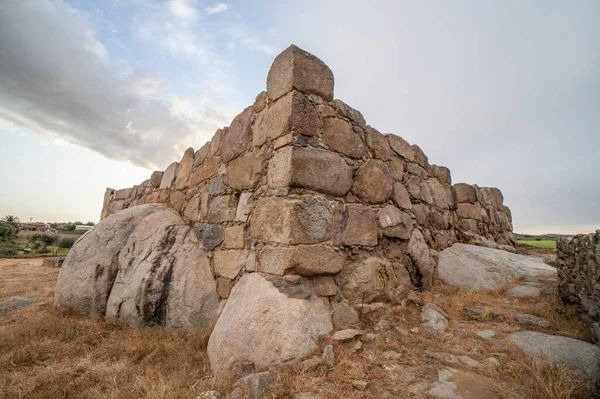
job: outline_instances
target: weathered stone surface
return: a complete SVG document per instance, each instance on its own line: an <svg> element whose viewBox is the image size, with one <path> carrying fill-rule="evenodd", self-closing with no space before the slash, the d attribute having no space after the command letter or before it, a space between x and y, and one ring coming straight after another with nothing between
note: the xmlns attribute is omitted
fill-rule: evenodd
<svg viewBox="0 0 600 399"><path fill-rule="evenodd" d="M253 209L253 202L252 193L248 192L243 192L240 196L237 209L235 215L235 221L246 222L249 216Z"/></svg>
<svg viewBox="0 0 600 399"><path fill-rule="evenodd" d="M238 195L222 195L212 198L208 205L207 220L211 223L218 223L223 222L234 221L238 203Z"/></svg>
<svg viewBox="0 0 600 399"><path fill-rule="evenodd" d="M235 279L242 269L243 270L248 263L254 264L254 253L248 250L222 250L220 251L214 251L213 257L215 272L218 276L224 277L230 279Z"/></svg>
<svg viewBox="0 0 600 399"><path fill-rule="evenodd" d="M358 169L354 180L353 191L357 198L362 201L371 204L375 204L385 202L390 198L392 191L392 179L388 167L382 161L376 160L368 160Z"/></svg>
<svg viewBox="0 0 600 399"><path fill-rule="evenodd" d="M383 230L383 236L392 237L403 239L408 239L411 237L412 227L412 218L406 213L401 211L394 206L389 205L379 210L379 223Z"/></svg>
<svg viewBox="0 0 600 399"><path fill-rule="evenodd" d="M242 224L233 226L226 227L224 233L224 242L223 247L226 249L241 249L245 248L245 226Z"/></svg>
<svg viewBox="0 0 600 399"><path fill-rule="evenodd" d="M224 229L221 225L207 224L196 224L195 227L195 231L197 236L202 242L205 248L209 250L212 250L222 243L224 239Z"/></svg>
<svg viewBox="0 0 600 399"><path fill-rule="evenodd" d="M335 99L333 102L338 114L339 115L346 118L350 120L363 129L366 128L366 122L362 114L357 110L351 107L339 99Z"/></svg>
<svg viewBox="0 0 600 399"><path fill-rule="evenodd" d="M254 188L260 180L265 172L266 164L266 154L264 148L261 150L255 150L251 152L247 152L233 160L229 163L227 173L225 177L225 184L237 190L246 190Z"/></svg>
<svg viewBox="0 0 600 399"><path fill-rule="evenodd" d="M194 149L190 147L185 151L181 161L178 166L176 170L175 185L175 190L181 190L186 189L189 185L191 171L194 164Z"/></svg>
<svg viewBox="0 0 600 399"><path fill-rule="evenodd" d="M496 336L497 335L495 331L488 329L484 330L476 331L476 335L482 338L492 338Z"/></svg>
<svg viewBox="0 0 600 399"><path fill-rule="evenodd" d="M234 365L252 364L257 367L266 367L301 358L309 354L316 348L318 337L331 331L332 327L329 304L326 298L316 298L308 300L289 298L277 290L272 284L256 273L245 274L234 287L209 340L207 351L213 373L218 376L226 374Z"/></svg>
<svg viewBox="0 0 600 399"><path fill-rule="evenodd" d="M515 254L499 250L477 246L458 243L444 250L440 254L438 268L438 278L448 284L476 289L485 288L497 288L518 276L555 276L556 270L543 262L540 258Z"/></svg>
<svg viewBox="0 0 600 399"><path fill-rule="evenodd" d="M269 397L274 379L270 372L262 372L260 373L252 374L242 377L232 385L233 390L230 396L230 399L264 399Z"/></svg>
<svg viewBox="0 0 600 399"><path fill-rule="evenodd" d="M174 163L170 164L164 172L162 178L160 185L160 189L170 188L175 178L176 172L176 170L178 166L178 162L172 162Z"/></svg>
<svg viewBox="0 0 600 399"><path fill-rule="evenodd" d="M397 273L395 269L387 259L375 257L369 257L369 258L352 262L345 265L341 272L335 276L335 280L341 290L344 297L352 304L393 301L396 296L396 289L401 285L411 285L408 273Z"/></svg>
<svg viewBox="0 0 600 399"><path fill-rule="evenodd" d="M369 148L374 157L383 160L389 160L392 156L392 151L390 147L389 143L386 137L381 133L375 129L370 126L366 128L366 141ZM402 178L400 175L400 179Z"/></svg>
<svg viewBox="0 0 600 399"><path fill-rule="evenodd" d="M399 182L395 182L393 185L393 191L392 198L395 204L400 208L409 210L412 209L412 206L409 194L403 184Z"/></svg>
<svg viewBox="0 0 600 399"><path fill-rule="evenodd" d="M427 331L432 332L438 332L445 331L449 324L448 319L449 315L445 312L438 306L434 304L430 303L426 303L421 309L420 317L422 325Z"/></svg>
<svg viewBox="0 0 600 399"><path fill-rule="evenodd" d="M400 137L392 134L387 134L386 136L391 147L394 152L403 158L409 161L415 161L415 155L414 150L409 143Z"/></svg>
<svg viewBox="0 0 600 399"><path fill-rule="evenodd" d="M360 135L356 133L348 122L338 118L325 118L322 136L323 142L333 151L339 152L352 158L361 158L365 155L366 147Z"/></svg>
<svg viewBox="0 0 600 399"><path fill-rule="evenodd" d="M510 333L507 337L523 350L526 355L532 358L538 358L543 357L553 362L557 362L565 365L577 371L583 372L593 378L598 378L600 375L600 348L590 343L566 337L554 335L550 335L537 332L525 331Z"/></svg>
<svg viewBox="0 0 600 399"><path fill-rule="evenodd" d="M435 165L431 165L433 174L439 181L447 185L451 185L451 175L450 171L447 167Z"/></svg>
<svg viewBox="0 0 600 399"><path fill-rule="evenodd" d="M183 210L183 216L187 219L195 222L199 220L200 199L200 195L198 193L188 201Z"/></svg>
<svg viewBox="0 0 600 399"><path fill-rule="evenodd" d="M537 316L521 313L515 313L514 316L515 316L515 320L518 324L527 325L532 325L536 326L545 327L549 326L549 322L546 320Z"/></svg>
<svg viewBox="0 0 600 399"><path fill-rule="evenodd" d="M260 113L253 127L253 146L260 146L268 140L275 139L294 131L307 136L313 136L317 134L322 123L316 110L303 94L296 91L294 91L280 98Z"/></svg>
<svg viewBox="0 0 600 399"><path fill-rule="evenodd" d="M235 158L248 148L252 136L251 125L252 107L248 107L233 119L229 128L225 130L220 145L220 156L221 162L226 163Z"/></svg>
<svg viewBox="0 0 600 399"><path fill-rule="evenodd" d="M286 147L275 152L269 163L268 173L270 186L275 188L282 187L300 187L336 196L346 196L352 185L353 171L351 166L346 163L341 156L326 150L312 148L294 147Z"/></svg>
<svg viewBox="0 0 600 399"><path fill-rule="evenodd" d="M217 288L217 294L218 292L220 298L227 299L229 296L232 288L234 284L233 280L223 277L218 277L216 278Z"/></svg>
<svg viewBox="0 0 600 399"><path fill-rule="evenodd" d="M150 181L150 185L155 188L159 188L163 177L163 173L165 172L159 171L154 171L151 176Z"/></svg>
<svg viewBox="0 0 600 399"><path fill-rule="evenodd" d="M106 309L106 303L119 268L119 254L133 231L143 218L162 208L159 204L148 204L124 210L107 217L92 230L80 238L70 250L60 271L55 291L54 302L56 307L78 313L98 315L104 316Z"/></svg>
<svg viewBox="0 0 600 399"><path fill-rule="evenodd" d="M462 183L458 183L453 185L453 187L456 193L458 203L466 203L475 204L477 201L477 195L474 187L468 184Z"/></svg>
<svg viewBox="0 0 600 399"><path fill-rule="evenodd" d="M360 321L359 316L356 310L352 307L344 303L334 304L332 311L332 317L333 325L334 329L341 329L350 327L359 323Z"/></svg>
<svg viewBox="0 0 600 399"><path fill-rule="evenodd" d="M250 226L250 236L266 243L299 244L311 244L326 241L331 239L333 211L331 204L325 198L314 196L305 196L298 198L280 198L270 197L262 198L256 202Z"/></svg>
<svg viewBox="0 0 600 399"><path fill-rule="evenodd" d="M127 189L116 190L114 194L115 201L116 200L118 200L129 199L135 192L134 188L125 188Z"/></svg>
<svg viewBox="0 0 600 399"><path fill-rule="evenodd" d="M170 209L163 208L155 211L139 221L118 254L118 271L106 303L106 317L117 319L131 325L163 324L170 327L181 328L210 328L215 321L218 303L216 287L208 261L194 234L177 213Z"/></svg>
<svg viewBox="0 0 600 399"><path fill-rule="evenodd" d="M294 89L307 94L312 93L316 94L321 97L326 101L330 101L333 99L334 79L333 73L325 63L318 58L294 45L291 45L276 57L269 71L267 78L267 94L271 100L275 100Z"/></svg>
<svg viewBox="0 0 600 399"><path fill-rule="evenodd" d="M315 245L299 245L291 247L286 247L266 246L259 252L258 259L258 270L261 272L282 276L286 274L296 274L302 276L324 275L335 274L339 272L342 268L344 263L345 257L344 253L336 250L331 246L320 244Z"/></svg>
<svg viewBox="0 0 600 399"><path fill-rule="evenodd" d="M378 239L378 219L377 214L374 209L360 204L347 204L344 208L341 217L340 224L341 234L340 243L344 245L354 245L373 246L377 245Z"/></svg>
<svg viewBox="0 0 600 399"><path fill-rule="evenodd" d="M362 335L363 333L362 331L355 329L343 329L345 330L336 331L336 332L332 334L332 339L336 341L342 341L342 342L351 340Z"/></svg>
<svg viewBox="0 0 600 399"><path fill-rule="evenodd" d="M531 298L538 297L542 294L540 288L532 286L519 285L512 288L507 291L507 295L512 297L525 298Z"/></svg>
<svg viewBox="0 0 600 399"><path fill-rule="evenodd" d="M418 229L413 229L408 245L409 254L416 266L421 276L421 283L424 288L430 288L432 285L434 266L431 262L429 254L429 250L422 234Z"/></svg>
<svg viewBox="0 0 600 399"><path fill-rule="evenodd" d="M0 303L0 312L7 311L27 306L37 302L36 300L28 298L17 296L13 296Z"/></svg>
<svg viewBox="0 0 600 399"><path fill-rule="evenodd" d="M487 216L483 208L478 204L462 203L458 203L457 210L459 218L479 220L484 220Z"/></svg>
<svg viewBox="0 0 600 399"><path fill-rule="evenodd" d="M313 291L315 295L320 296L333 296L337 295L338 291L334 278L330 276L320 276L313 279Z"/></svg>
<svg viewBox="0 0 600 399"><path fill-rule="evenodd" d="M206 159L205 162L192 171L190 178L190 185L196 185L201 183L207 180L216 175L218 170L219 164L219 157L215 156L211 156ZM161 186L162 189L162 183Z"/></svg>

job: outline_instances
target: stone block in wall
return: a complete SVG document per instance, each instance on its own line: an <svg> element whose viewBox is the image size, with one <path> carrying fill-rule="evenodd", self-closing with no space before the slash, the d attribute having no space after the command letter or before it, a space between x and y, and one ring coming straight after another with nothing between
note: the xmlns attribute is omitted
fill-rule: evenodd
<svg viewBox="0 0 600 399"><path fill-rule="evenodd" d="M282 276L286 274L294 274L302 276L327 275L332 275L337 273L342 269L345 259L344 253L330 246L322 244L315 245L299 245L287 247L274 246L266 245L258 254L258 271L261 272Z"/></svg>
<svg viewBox="0 0 600 399"><path fill-rule="evenodd" d="M300 244L311 244L323 242L331 239L332 229L333 209L331 203L321 196L303 196L298 198L276 197L264 197L255 202L250 225L250 236L265 243Z"/></svg>
<svg viewBox="0 0 600 399"><path fill-rule="evenodd" d="M238 203L238 195L224 195L216 196L209 200L208 206L207 217L208 222L213 223L217 223L234 221Z"/></svg>
<svg viewBox="0 0 600 399"><path fill-rule="evenodd" d="M429 163L428 158L419 146L415 144L411 146L414 152L414 161L420 166L428 172L432 169Z"/></svg>
<svg viewBox="0 0 600 399"><path fill-rule="evenodd" d="M160 187L164 172L160 171L154 171L151 176L150 181L150 185L155 188L159 188Z"/></svg>
<svg viewBox="0 0 600 399"><path fill-rule="evenodd" d="M414 150L409 143L400 137L393 134L387 134L386 136L391 147L393 151L401 157L411 162L415 160L415 155Z"/></svg>
<svg viewBox="0 0 600 399"><path fill-rule="evenodd" d="M190 177L189 183L192 187L209 179L217 174L220 165L219 161L219 157L215 156L211 156L206 159L205 162L193 170Z"/></svg>
<svg viewBox="0 0 600 399"><path fill-rule="evenodd" d="M224 237L223 248L228 249L244 249L246 245L245 240L245 225L243 224L227 227L226 227L224 231Z"/></svg>
<svg viewBox="0 0 600 399"><path fill-rule="evenodd" d="M228 298L232 288L234 284L233 280L227 278L221 277L216 277L217 292L220 298L224 299Z"/></svg>
<svg viewBox="0 0 600 399"><path fill-rule="evenodd" d="M333 277L329 276L318 276L313 279L313 293L318 296L326 297L335 296L338 294L338 288Z"/></svg>
<svg viewBox="0 0 600 399"><path fill-rule="evenodd" d="M173 162L173 163L169 165L165 171L164 171L160 186L160 189L163 189L170 188L175 178L176 172L176 170L178 166L178 162Z"/></svg>
<svg viewBox="0 0 600 399"><path fill-rule="evenodd" d="M383 161L371 159L362 164L357 171L352 189L355 196L361 201L371 204L383 203L389 199L392 193L392 178L388 167Z"/></svg>
<svg viewBox="0 0 600 399"><path fill-rule="evenodd" d="M429 177L429 174L424 168L417 164L413 162L408 162L406 166L406 171L411 174L415 175L422 179L425 179Z"/></svg>
<svg viewBox="0 0 600 399"><path fill-rule="evenodd" d="M466 203L475 204L477 201L477 195L474 186L468 184L462 183L458 183L453 185L453 187L456 193L458 203Z"/></svg>
<svg viewBox="0 0 600 399"><path fill-rule="evenodd" d="M223 226L218 225L214 224L209 224L201 223L194 226L194 230L198 239L203 243L204 247L208 250L212 250L218 246L223 242L224 238L224 230Z"/></svg>
<svg viewBox="0 0 600 399"><path fill-rule="evenodd" d="M412 209L412 205L409 194L403 184L399 182L395 182L393 185L392 199L397 206L403 209L407 209L408 210Z"/></svg>
<svg viewBox="0 0 600 399"><path fill-rule="evenodd" d="M289 187L300 187L336 196L346 196L352 185L353 169L344 160L341 156L327 150L303 147L285 147L275 152L269 163L268 173L269 179L269 186L274 188Z"/></svg>
<svg viewBox="0 0 600 399"><path fill-rule="evenodd" d="M410 175L406 180L405 185L411 197L415 199L420 199L421 197L421 182L422 182L420 178L414 175Z"/></svg>
<svg viewBox="0 0 600 399"><path fill-rule="evenodd" d="M322 122L315 108L306 98L303 94L297 91L293 91L280 98L259 114L253 127L253 146L261 146L268 140L276 139L289 133L294 131L307 136L314 136L319 132Z"/></svg>
<svg viewBox="0 0 600 399"><path fill-rule="evenodd" d="M171 191L168 203L170 207L178 212L181 212L186 204L185 198L185 194L183 192L179 191Z"/></svg>
<svg viewBox="0 0 600 399"><path fill-rule="evenodd" d="M422 233L417 229L413 229L408 245L409 254L419 272L422 286L426 289L432 287L433 276L435 265L431 263L430 259L429 248Z"/></svg>
<svg viewBox="0 0 600 399"><path fill-rule="evenodd" d="M217 129L211 140L209 149L209 153L208 155L212 157L216 157L220 158L220 150L222 139L224 135L227 128L222 128L224 129Z"/></svg>
<svg viewBox="0 0 600 399"><path fill-rule="evenodd" d="M354 131L351 124L342 119L336 118L325 118L323 125L322 141L330 149L352 158L362 158L366 152L366 147L361 136Z"/></svg>
<svg viewBox="0 0 600 399"><path fill-rule="evenodd" d="M183 216L187 219L195 222L199 220L200 200L200 194L197 194L191 198L185 205L183 212Z"/></svg>
<svg viewBox="0 0 600 399"><path fill-rule="evenodd" d="M387 163L388 166L391 173L392 178L399 182L401 182L403 179L405 169L403 160L395 155L391 157L391 158Z"/></svg>
<svg viewBox="0 0 600 399"><path fill-rule="evenodd" d="M378 218L376 210L368 206L360 204L346 204L340 208L339 215L336 215L334 243L337 245L344 245L351 246L355 245L362 246L373 246L377 245L379 233Z"/></svg>
<svg viewBox="0 0 600 399"><path fill-rule="evenodd" d="M250 264L250 268L254 268L255 258L254 252L249 250L238 250L233 249L229 250L216 250L213 255L214 268L216 276L224 277L230 279L235 279L240 272Z"/></svg>
<svg viewBox="0 0 600 399"><path fill-rule="evenodd" d="M266 147L261 147L263 148L247 152L236 158L231 161L228 166L225 178L225 184L237 190L244 190L253 189L261 179L265 172L266 164Z"/></svg>
<svg viewBox="0 0 600 399"><path fill-rule="evenodd" d="M291 45L276 57L272 64L267 76L267 95L272 100L276 100L294 89L304 93L313 93L318 95L327 101L333 100L334 81L334 77L332 72L327 65L318 58L302 50L295 45Z"/></svg>
<svg viewBox="0 0 600 399"><path fill-rule="evenodd" d="M406 213L392 205L388 205L378 210L378 215L379 223L383 231L383 235L387 237L391 237L403 239L408 239L411 237L412 227L412 218Z"/></svg>
<svg viewBox="0 0 600 399"><path fill-rule="evenodd" d="M339 99L335 99L333 102L338 115L342 116L350 120L355 124L362 128L362 129L366 128L366 122L362 114L357 110L351 107Z"/></svg>
<svg viewBox="0 0 600 399"><path fill-rule="evenodd" d="M240 194L240 199L239 197L238 205L235 216L235 221L243 222L247 222L249 216L253 209L253 198L251 192L245 192Z"/></svg>
<svg viewBox="0 0 600 399"><path fill-rule="evenodd" d="M470 203L459 203L457 209L458 216L462 219L467 219L484 220L487 215L485 211L479 203L472 204Z"/></svg>
<svg viewBox="0 0 600 399"><path fill-rule="evenodd" d="M446 185L451 185L451 173L449 169L449 168L442 166L435 165L431 165L433 175L441 182Z"/></svg>
<svg viewBox="0 0 600 399"><path fill-rule="evenodd" d="M234 118L229 127L224 133L220 145L220 154L221 162L226 163L235 158L246 150L249 146L252 135L251 127L252 107L248 107Z"/></svg>
<svg viewBox="0 0 600 399"><path fill-rule="evenodd" d="M481 189L484 199L484 203L491 205L495 209L502 209L503 205L503 196L501 192L498 188L492 187L482 187Z"/></svg>
<svg viewBox="0 0 600 399"><path fill-rule="evenodd" d="M367 144L374 158L384 160L388 160L392 158L392 152L388 141L386 137L381 133L375 129L367 125L365 132L365 136ZM400 175L400 179L402 178Z"/></svg>
<svg viewBox="0 0 600 399"><path fill-rule="evenodd" d="M130 199L133 195L135 192L134 187L130 187L132 188L128 188L117 190L114 193L114 199L117 200L121 200Z"/></svg>
<svg viewBox="0 0 600 399"><path fill-rule="evenodd" d="M432 203L439 208L448 209L449 207L447 192L446 188L441 184L439 180L433 178L425 181L424 184L426 185L431 196Z"/></svg>
<svg viewBox="0 0 600 399"><path fill-rule="evenodd" d="M185 152L179 165L176 170L175 185L175 190L184 190L189 186L191 171L193 167L194 163L194 150L190 146Z"/></svg>

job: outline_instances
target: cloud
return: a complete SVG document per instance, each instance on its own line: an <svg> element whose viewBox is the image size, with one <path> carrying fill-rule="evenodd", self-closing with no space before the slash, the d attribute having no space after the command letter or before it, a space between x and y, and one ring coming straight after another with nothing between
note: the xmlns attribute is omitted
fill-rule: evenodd
<svg viewBox="0 0 600 399"><path fill-rule="evenodd" d="M228 5L223 3L218 3L214 5L215 6L205 8L205 12L207 15L211 15L220 13L224 12L228 10Z"/></svg>
<svg viewBox="0 0 600 399"><path fill-rule="evenodd" d="M204 107L198 108L188 103L188 112L178 112L172 97L165 92L170 86L158 73L112 64L107 50L97 38L95 28L84 15L71 12L63 3L33 0L23 0L16 2L0 2L0 119L5 124L12 124L94 150L112 159L130 161L137 165L150 168L162 167L181 156L181 147L194 142L202 142L211 136L216 128L227 123L228 119L223 112ZM193 17L188 3L180 1L171 5L174 17L188 20Z"/></svg>

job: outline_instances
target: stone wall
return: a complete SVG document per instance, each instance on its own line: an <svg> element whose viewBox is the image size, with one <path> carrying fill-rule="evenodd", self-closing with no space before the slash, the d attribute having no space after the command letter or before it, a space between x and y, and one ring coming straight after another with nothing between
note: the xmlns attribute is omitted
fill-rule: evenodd
<svg viewBox="0 0 600 399"><path fill-rule="evenodd" d="M571 238L561 238L557 240L557 264L559 280L559 293L563 300L574 303L579 303L590 317L592 337L596 343L600 342L600 229L594 233L586 235L577 235Z"/></svg>
<svg viewBox="0 0 600 399"><path fill-rule="evenodd" d="M512 232L512 217L510 209L503 204L504 199L500 190L492 187L480 187L476 185L470 185L462 183L458 183L453 186L456 194L457 204L457 213L459 221L457 228L465 234L465 239L468 241L472 239L476 241L478 236L493 241L499 244L508 245L514 245L516 242Z"/></svg>
<svg viewBox="0 0 600 399"><path fill-rule="evenodd" d="M338 292L352 302L371 300L399 300L411 285L429 287L436 269L438 252L458 241L492 240L504 245L513 243L510 213L499 190L459 184L452 186L449 168L431 164L421 149L392 134L383 134L367 124L361 113L333 96L333 73L322 61L292 45L276 58L267 76L267 91L259 94L254 104L235 117L230 126L217 131L211 141L198 150L188 148L180 161L172 164L163 172L156 172L140 185L120 190L106 189L102 218L121 210L143 204L162 203L177 211L195 230L211 260L221 297L226 298L238 278L246 272L260 271L280 285L286 285L288 280L306 279L306 286L320 287L329 293ZM370 285L380 281L381 288L372 293ZM363 286L354 282L358 279L364 282Z"/></svg>

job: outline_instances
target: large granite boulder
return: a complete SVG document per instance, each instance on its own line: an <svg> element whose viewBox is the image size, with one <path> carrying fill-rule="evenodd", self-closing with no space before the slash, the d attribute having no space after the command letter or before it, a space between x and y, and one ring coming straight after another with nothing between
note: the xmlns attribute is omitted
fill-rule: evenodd
<svg viewBox="0 0 600 399"><path fill-rule="evenodd" d="M451 285L476 289L487 288L498 288L502 285L519 276L556 276L555 268L544 263L540 258L511 253L506 251L471 245L458 243L444 250L439 254L438 273L437 277L446 283Z"/></svg>
<svg viewBox="0 0 600 399"><path fill-rule="evenodd" d="M212 370L215 375L223 375L234 369L251 366L262 368L301 358L309 354L316 348L319 336L329 333L333 329L329 301L325 298L298 299L289 297L279 291L273 284L257 273L245 274L234 287L210 337L207 350Z"/></svg>
<svg viewBox="0 0 600 399"><path fill-rule="evenodd" d="M120 320L132 325L158 324L174 328L195 329L212 327L216 321L219 302L215 283L208 259L191 226L187 225L174 210L154 205L144 205L115 213L102 221L74 245L61 270L55 293L55 305L59 308L82 313L90 313Z"/></svg>
<svg viewBox="0 0 600 399"><path fill-rule="evenodd" d="M576 371L582 372L592 377L596 378L600 377L600 348L590 343L566 337L528 331L519 331L508 335L508 338L524 351L526 355L532 358L544 358L552 362L557 362L565 365Z"/></svg>

